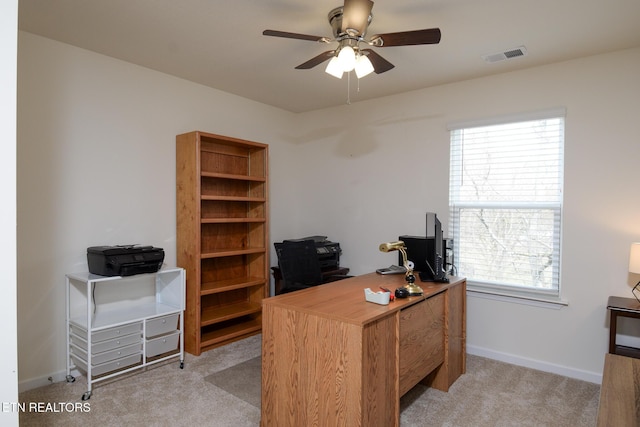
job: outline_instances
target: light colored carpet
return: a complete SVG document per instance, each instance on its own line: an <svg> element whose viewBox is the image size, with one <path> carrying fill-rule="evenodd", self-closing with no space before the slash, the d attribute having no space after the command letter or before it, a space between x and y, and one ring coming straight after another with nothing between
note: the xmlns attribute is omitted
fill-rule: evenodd
<svg viewBox="0 0 640 427"><path fill-rule="evenodd" d="M20 427L53 427L60 426L79 427L110 426L179 427L183 426L242 427L258 426L260 421L260 410L246 401L242 400L205 380L207 376L261 355L261 334L207 352L198 357L186 354L184 369L179 369L179 361L170 361L153 368L110 381L94 384L92 397L88 401L91 411L82 413L20 413ZM60 382L19 394L20 402L80 402L87 385L84 377L78 377L74 383Z"/></svg>
<svg viewBox="0 0 640 427"><path fill-rule="evenodd" d="M599 399L599 385L508 364L476 356L467 356L467 372L456 381L446 393L441 391L418 385L408 392L401 400L401 426L478 426L505 427L509 426L528 427L562 427L595 426ZM420 424L420 420L426 420L425 424Z"/></svg>
<svg viewBox="0 0 640 427"><path fill-rule="evenodd" d="M261 397L260 393L261 385L261 357L259 356L210 375L205 378L206 381L247 402L258 408L261 408Z"/></svg>
<svg viewBox="0 0 640 427"><path fill-rule="evenodd" d="M184 426L243 427L258 426L260 419L260 354L261 336L257 335L210 351L198 357L187 355L184 370L179 369L178 362L172 362L116 380L96 384L90 401L90 411L82 413L35 413L25 412L20 414L20 426ZM448 393L418 385L401 399L401 426L406 427L420 426L477 427L537 426L560 427L595 426L599 393L599 385L541 372L475 356L467 356L467 373L457 380ZM81 377L74 383L61 382L20 394L20 402L63 402L80 403L81 394L86 390L86 381Z"/></svg>

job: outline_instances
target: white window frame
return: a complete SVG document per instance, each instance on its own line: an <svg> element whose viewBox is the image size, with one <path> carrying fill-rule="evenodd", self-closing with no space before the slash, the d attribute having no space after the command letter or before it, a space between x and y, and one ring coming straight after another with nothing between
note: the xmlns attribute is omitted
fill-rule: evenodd
<svg viewBox="0 0 640 427"><path fill-rule="evenodd" d="M553 289L546 289L518 286L513 284L476 280L472 277L467 277L467 289L473 295L495 299L512 301L536 305L549 303L553 305L561 306L569 304L561 298L560 273L561 258L560 247L562 239L562 202L564 159L564 120L567 112L563 108L532 113L506 116L484 120L453 123L448 126L451 133L450 190L450 234L453 239L454 265L460 258L460 244L459 217L461 209L470 208L505 209L543 209L552 211L554 218L554 238L557 244L553 258ZM563 133L560 150L560 178L559 185L560 197L557 201L535 202L502 202L460 200L457 190L461 184L456 181L462 177L460 162L454 160L457 156L461 156L462 152L454 152L457 149L453 139L458 137L456 132L465 129L538 120L550 119L557 118L562 119Z"/></svg>

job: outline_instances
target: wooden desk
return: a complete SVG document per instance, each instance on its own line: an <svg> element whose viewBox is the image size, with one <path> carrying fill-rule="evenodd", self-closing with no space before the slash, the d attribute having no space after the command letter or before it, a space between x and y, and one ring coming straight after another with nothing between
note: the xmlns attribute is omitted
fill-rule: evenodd
<svg viewBox="0 0 640 427"><path fill-rule="evenodd" d="M609 296L607 308L610 313L610 328L609 353L614 354L618 354L630 357L640 358L640 349L616 344L617 326L617 317L627 317L640 319L640 303L634 298L629 298Z"/></svg>
<svg viewBox="0 0 640 427"><path fill-rule="evenodd" d="M398 299L386 306L365 302L364 289L369 287L376 292L381 285L392 290L404 284L404 276L372 273L263 300L262 355L262 385L261 426L377 426L386 427L399 425L399 398L419 382L444 391L466 370L466 280L453 277L448 284L420 283L424 291L423 296Z"/></svg>
<svg viewBox="0 0 640 427"><path fill-rule="evenodd" d="M597 421L597 427L640 426L640 360L613 354L606 354L600 397Z"/></svg>

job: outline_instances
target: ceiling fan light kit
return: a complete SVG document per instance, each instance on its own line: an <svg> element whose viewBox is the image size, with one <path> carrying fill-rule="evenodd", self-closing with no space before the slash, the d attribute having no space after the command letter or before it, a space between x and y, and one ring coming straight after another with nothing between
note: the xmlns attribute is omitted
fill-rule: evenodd
<svg viewBox="0 0 640 427"><path fill-rule="evenodd" d="M343 73L355 70L356 77L361 78L373 72L380 74L394 68L392 64L371 49L360 49L360 42L379 49L381 47L435 44L440 43L441 31L437 28L374 35L369 40L365 39L366 32L373 16L371 12L374 2L370 0L344 0L344 5L333 9L328 13L328 19L333 31L333 38L323 37L272 30L265 30L262 35L327 43L338 42L338 48L320 54L295 68L300 69L310 69L329 59L325 72L337 78L342 78Z"/></svg>
<svg viewBox="0 0 640 427"><path fill-rule="evenodd" d="M354 70L357 78L362 78L374 71L373 65L365 54L359 53L356 55L352 48L348 47L343 48L337 56L333 56L326 67L325 72L337 78L341 79L344 73Z"/></svg>
<svg viewBox="0 0 640 427"><path fill-rule="evenodd" d="M337 78L341 79L343 75L344 72L341 64L337 56L334 56L329 62L325 70L325 72Z"/></svg>
<svg viewBox="0 0 640 427"><path fill-rule="evenodd" d="M374 71L374 68L370 60L366 56L361 54L358 58L356 62L355 69L356 77L360 78L364 77Z"/></svg>
<svg viewBox="0 0 640 427"><path fill-rule="evenodd" d="M342 68L346 72L351 72L355 67L356 59L356 55L354 50L349 46L344 46L340 51L337 56L337 58Z"/></svg>

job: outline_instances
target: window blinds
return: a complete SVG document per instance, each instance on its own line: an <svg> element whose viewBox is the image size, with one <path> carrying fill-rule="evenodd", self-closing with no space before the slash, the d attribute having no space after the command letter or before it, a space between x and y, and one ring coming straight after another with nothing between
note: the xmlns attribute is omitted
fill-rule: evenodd
<svg viewBox="0 0 640 427"><path fill-rule="evenodd" d="M454 243L454 257L458 274L466 277L470 284L516 289L558 295L563 172L564 119L564 115L513 122L456 127L451 130L450 185L450 226Z"/></svg>

